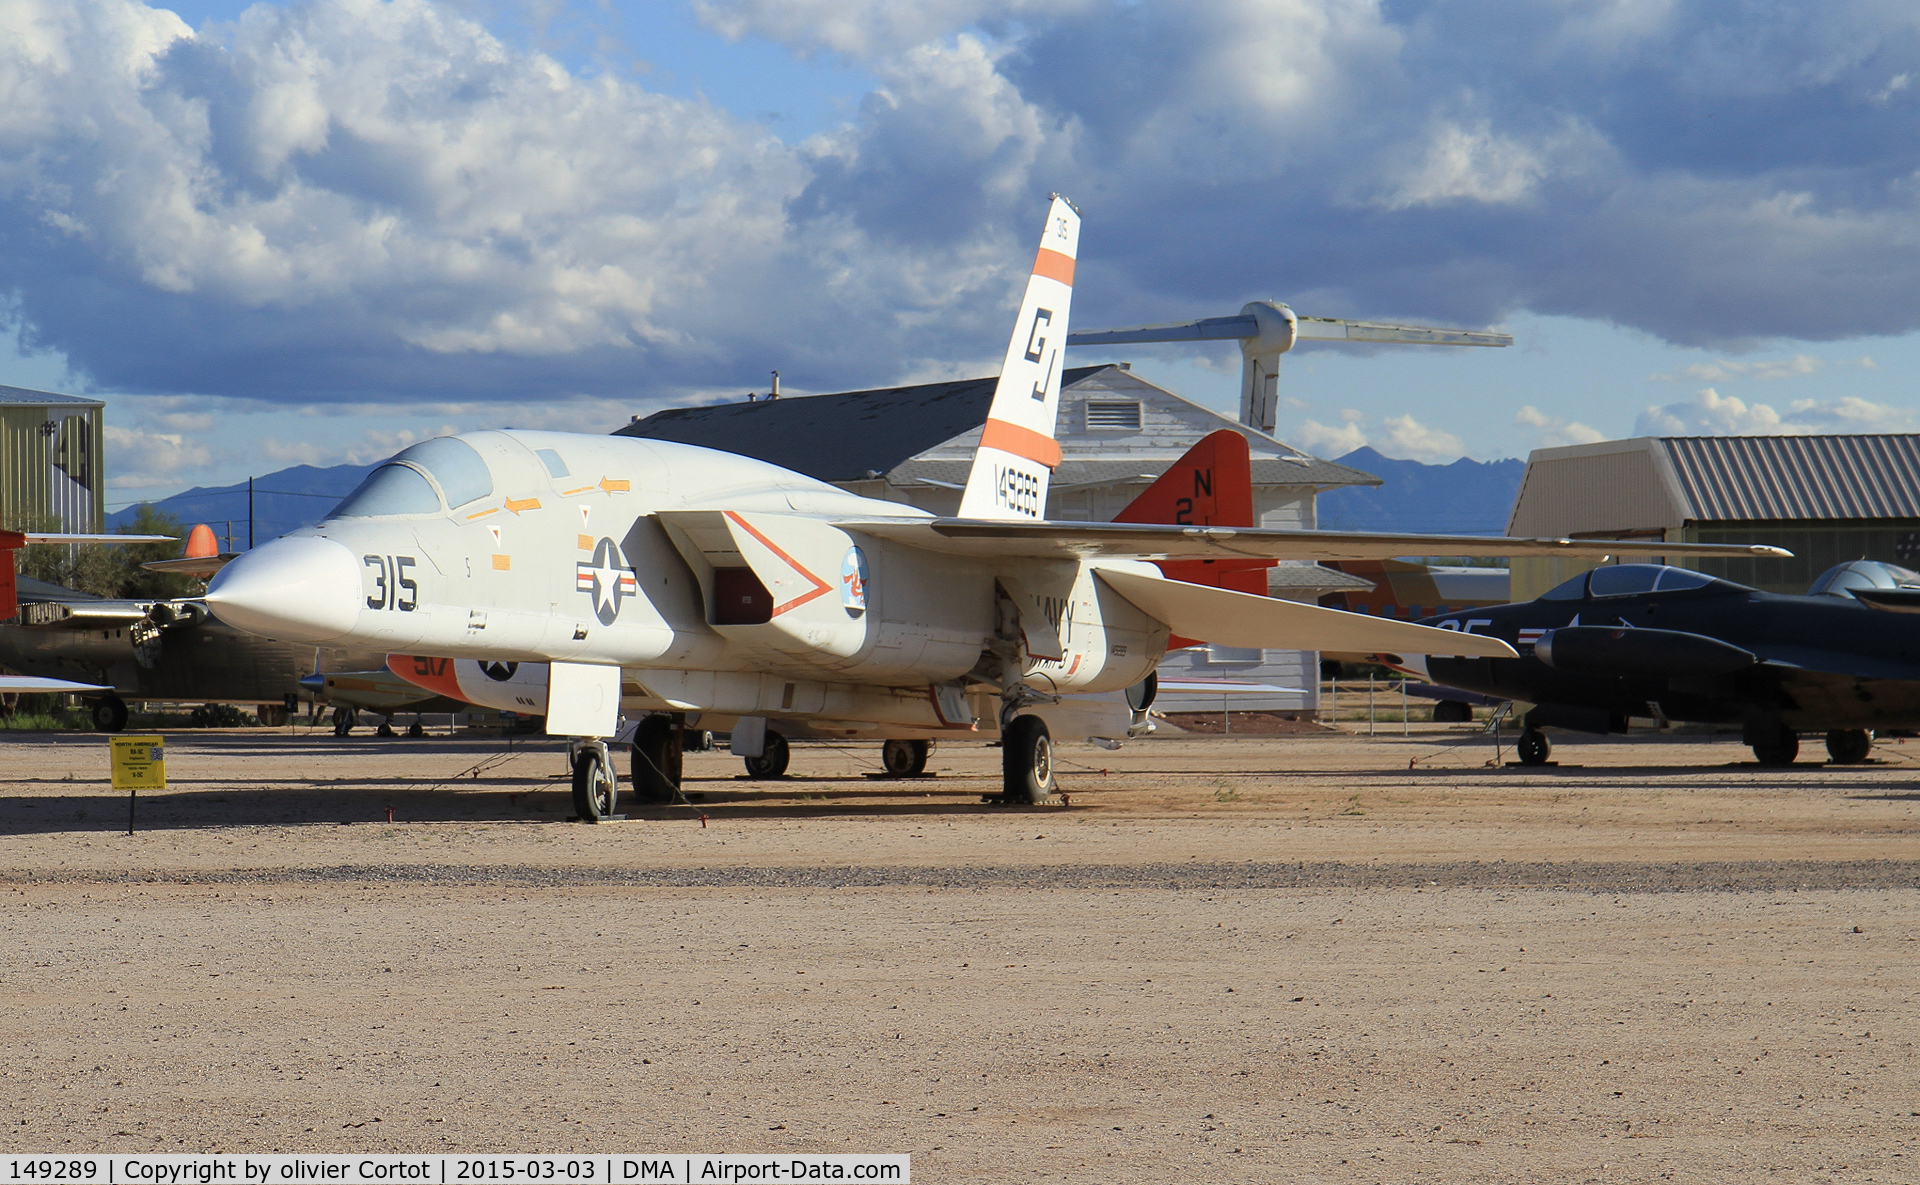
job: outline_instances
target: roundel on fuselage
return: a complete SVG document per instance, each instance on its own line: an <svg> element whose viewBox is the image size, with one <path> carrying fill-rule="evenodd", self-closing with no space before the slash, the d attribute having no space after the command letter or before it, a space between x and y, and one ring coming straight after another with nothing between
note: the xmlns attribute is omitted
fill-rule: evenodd
<svg viewBox="0 0 1920 1185"><path fill-rule="evenodd" d="M637 581L633 570L626 564L618 546L611 538L603 537L597 541L591 561L578 561L576 567L576 590L589 595L595 616L602 625L612 625L618 616L623 599L637 594Z"/></svg>

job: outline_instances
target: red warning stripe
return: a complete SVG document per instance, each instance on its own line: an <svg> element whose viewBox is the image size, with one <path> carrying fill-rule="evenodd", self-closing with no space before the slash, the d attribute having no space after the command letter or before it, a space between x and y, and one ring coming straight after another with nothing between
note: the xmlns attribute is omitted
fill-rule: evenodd
<svg viewBox="0 0 1920 1185"><path fill-rule="evenodd" d="M1038 251L1032 271L1034 275L1048 277L1071 287L1073 283L1076 263L1074 258L1042 246Z"/></svg>
<svg viewBox="0 0 1920 1185"><path fill-rule="evenodd" d="M991 416L985 423L981 447L993 448L1034 461L1051 469L1057 468L1062 460L1062 452L1055 438Z"/></svg>

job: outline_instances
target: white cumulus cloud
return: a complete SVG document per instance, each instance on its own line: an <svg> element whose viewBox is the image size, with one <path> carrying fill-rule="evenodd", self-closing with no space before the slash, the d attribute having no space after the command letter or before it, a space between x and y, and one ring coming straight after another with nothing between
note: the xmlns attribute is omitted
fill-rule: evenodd
<svg viewBox="0 0 1920 1185"><path fill-rule="evenodd" d="M1531 430L1535 447L1553 447L1591 443L1606 439L1605 434L1581 422L1548 415L1532 405L1523 405L1514 416L1515 426Z"/></svg>

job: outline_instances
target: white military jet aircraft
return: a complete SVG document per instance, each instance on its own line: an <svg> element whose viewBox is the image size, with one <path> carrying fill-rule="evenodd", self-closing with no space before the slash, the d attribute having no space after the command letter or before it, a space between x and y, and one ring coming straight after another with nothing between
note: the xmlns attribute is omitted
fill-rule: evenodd
<svg viewBox="0 0 1920 1185"><path fill-rule="evenodd" d="M504 690L517 679L512 663L541 664L510 692L543 702L549 734L575 737L574 792L583 819L611 813L618 784L605 746L621 710L733 718L735 746L750 753L769 720L880 737L1000 734L1007 801L1033 802L1053 791L1049 712L1066 696L1119 691L1144 683L1175 636L1235 646L1515 657L1505 642L1166 578L1152 561L1384 558L1401 555L1680 551L1670 545L1044 521L1049 476L1061 457L1054 435L1080 217L1070 202L1055 196L957 518L857 496L791 471L729 453L640 438L523 431L477 431L415 444L376 470L326 519L240 555L216 575L205 598L222 620L271 637L489 664ZM643 781L673 783L679 735L659 716L634 750Z"/></svg>

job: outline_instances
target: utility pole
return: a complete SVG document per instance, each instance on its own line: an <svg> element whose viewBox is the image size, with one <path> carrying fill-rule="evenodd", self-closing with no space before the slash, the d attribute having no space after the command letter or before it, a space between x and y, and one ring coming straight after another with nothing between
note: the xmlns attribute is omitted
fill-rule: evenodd
<svg viewBox="0 0 1920 1185"><path fill-rule="evenodd" d="M249 538L249 550L253 550L254 544L254 479L251 475L248 480L248 516Z"/></svg>

